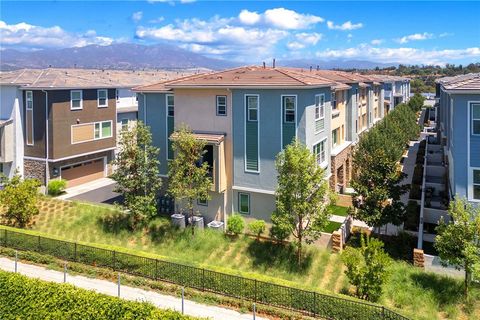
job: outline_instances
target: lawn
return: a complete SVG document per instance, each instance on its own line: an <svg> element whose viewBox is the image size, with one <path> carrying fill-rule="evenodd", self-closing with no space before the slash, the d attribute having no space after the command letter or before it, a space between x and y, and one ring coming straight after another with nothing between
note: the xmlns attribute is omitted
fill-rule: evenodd
<svg viewBox="0 0 480 320"><path fill-rule="evenodd" d="M330 205L329 207L331 211L332 215L344 216L345 218L348 214L348 209L347 207L343 207L334 205Z"/></svg>
<svg viewBox="0 0 480 320"><path fill-rule="evenodd" d="M177 231L169 227L169 219L165 217L154 219L147 228L134 232L126 231L118 221L106 218L116 211L112 206L95 206L83 203L49 200L43 202L40 207L41 213L36 219L33 230L69 240L105 244L131 250L138 250L162 256L166 259L198 266L261 279L275 278L275 282L293 285L309 290L313 289L326 292L343 293L352 291L343 272L340 256L324 249L308 246L306 257L302 266L297 266L295 262L295 250L293 245L281 246L266 242L258 242L251 238L242 236L233 239L208 229L193 236L189 231ZM403 261L396 260L392 268L392 277L385 286L383 295L379 303L401 310L404 314L416 319L441 319L448 318L469 319L462 308L461 279L453 279L424 272ZM472 289L474 299L470 305L470 319L480 319L480 287Z"/></svg>

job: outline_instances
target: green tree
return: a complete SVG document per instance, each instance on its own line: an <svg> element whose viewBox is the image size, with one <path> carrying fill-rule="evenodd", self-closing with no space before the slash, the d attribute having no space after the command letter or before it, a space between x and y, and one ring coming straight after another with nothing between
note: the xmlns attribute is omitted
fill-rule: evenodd
<svg viewBox="0 0 480 320"><path fill-rule="evenodd" d="M31 224L33 217L39 213L39 210L37 204L39 197L38 189L40 185L39 181L35 179L22 179L18 171L15 171L14 176L10 179L3 176L0 179L0 184L3 184L3 190L0 191L0 207L4 208L1 213L2 219L8 225L15 226L23 228Z"/></svg>
<svg viewBox="0 0 480 320"><path fill-rule="evenodd" d="M233 214L228 218L227 223L227 232L228 232L234 235L237 235L241 234L244 230L245 226L245 222L243 218L238 214Z"/></svg>
<svg viewBox="0 0 480 320"><path fill-rule="evenodd" d="M417 112L421 110L421 109L424 105L425 98L420 94L419 93L415 93L413 97L412 96L408 102L408 106L415 112Z"/></svg>
<svg viewBox="0 0 480 320"><path fill-rule="evenodd" d="M253 234L256 235L256 240L258 241L260 238L261 234L265 231L266 227L266 224L264 220L256 220L249 223L248 226L249 231Z"/></svg>
<svg viewBox="0 0 480 320"><path fill-rule="evenodd" d="M391 264L391 258L383 251L383 244L380 240L361 235L361 248L348 247L342 254L342 260L347 269L345 271L350 283L356 287L356 294L359 298L371 301L377 301L382 293L382 287L389 275L388 268Z"/></svg>
<svg viewBox="0 0 480 320"><path fill-rule="evenodd" d="M298 262L300 265L302 258L302 246L303 242L310 243L319 238L322 230L328 222L329 214L327 207L330 201L328 184L325 178L324 170L317 165L315 155L310 152L308 148L297 141L293 141L277 156L276 163L276 167L278 174L278 185L276 191L276 205L277 209L272 218L272 223L278 228L285 230L290 230L296 241Z"/></svg>
<svg viewBox="0 0 480 320"><path fill-rule="evenodd" d="M159 159L158 161L159 148L152 145L152 137L149 127L145 126L142 122L138 122L131 130L122 131L120 140L119 151L113 163L116 168L115 172L110 177L117 182L114 191L120 193L124 198L124 205L130 212L130 224L132 228L136 228L138 224L152 218L157 214L156 205L156 198L161 187L161 179L159 176Z"/></svg>
<svg viewBox="0 0 480 320"><path fill-rule="evenodd" d="M211 188L212 182L209 173L210 168L207 162L203 162L204 149L206 141L197 139L188 128L184 127L175 132L172 136L173 142L172 147L176 157L169 163L169 180L168 193L177 200L185 200L191 221L193 222L194 212L194 208L193 203L195 199L204 200L210 200L209 192ZM192 234L194 234L194 226L192 222Z"/></svg>
<svg viewBox="0 0 480 320"><path fill-rule="evenodd" d="M434 246L438 252L439 256L444 264L448 263L459 269L463 268L465 270L464 287L464 293L467 297L472 274L478 268L480 268L480 208L473 206L464 199L458 199L450 203L448 211L453 221L447 224L442 219L437 229L437 236L435 240Z"/></svg>

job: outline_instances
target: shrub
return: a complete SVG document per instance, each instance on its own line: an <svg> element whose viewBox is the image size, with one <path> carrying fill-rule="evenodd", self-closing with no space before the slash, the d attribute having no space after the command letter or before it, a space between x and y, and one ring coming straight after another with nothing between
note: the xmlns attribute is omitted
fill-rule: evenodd
<svg viewBox="0 0 480 320"><path fill-rule="evenodd" d="M407 206L406 209L406 214L405 218L404 227L405 229L414 231L418 231L419 217L420 211L420 207L416 201L409 201Z"/></svg>
<svg viewBox="0 0 480 320"><path fill-rule="evenodd" d="M245 222L243 218L238 214L233 214L232 216L228 218L227 223L227 232L232 234L237 235L243 232L245 227Z"/></svg>
<svg viewBox="0 0 480 320"><path fill-rule="evenodd" d="M48 194L52 196L57 196L64 192L67 183L66 180L60 179L57 179L49 181L48 186Z"/></svg>
<svg viewBox="0 0 480 320"><path fill-rule="evenodd" d="M414 171L412 179L412 184L414 184L421 185L423 181L423 171L424 169L423 164L418 164L414 169Z"/></svg>
<svg viewBox="0 0 480 320"><path fill-rule="evenodd" d="M272 226L270 230L270 235L271 237L279 242L283 242L284 241L291 235L292 231L291 225L282 222L283 217L275 212L273 212L271 216L272 224Z"/></svg>
<svg viewBox="0 0 480 320"><path fill-rule="evenodd" d="M421 200L421 186L417 184L412 184L410 188L410 192L409 197L410 199Z"/></svg>
<svg viewBox="0 0 480 320"><path fill-rule="evenodd" d="M30 279L21 275L0 271L0 316L10 319L68 319L73 320L106 319L129 319L172 320L195 319L170 310L163 310L155 308L151 303L128 301L78 288L68 284L60 284L43 281L36 279Z"/></svg>
<svg viewBox="0 0 480 320"><path fill-rule="evenodd" d="M256 220L249 223L248 226L249 231L253 234L256 235L257 239L258 240L263 232L264 232L266 228L266 224L264 220Z"/></svg>

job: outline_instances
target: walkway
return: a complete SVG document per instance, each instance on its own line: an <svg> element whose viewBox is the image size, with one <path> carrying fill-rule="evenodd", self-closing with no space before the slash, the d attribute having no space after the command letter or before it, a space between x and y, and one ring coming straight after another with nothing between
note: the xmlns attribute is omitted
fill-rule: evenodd
<svg viewBox="0 0 480 320"><path fill-rule="evenodd" d="M109 200L119 196L119 194L113 192L113 189L116 182L111 179L107 178L102 178L90 182L66 189L64 194L57 197L58 199L67 200L75 200L88 201L98 203L108 203Z"/></svg>
<svg viewBox="0 0 480 320"><path fill-rule="evenodd" d="M120 292L120 297L127 300L140 301L147 301L162 309L171 309L181 312L181 298L171 296L122 285ZM185 314L187 315L212 319L217 320L242 320L253 319L253 314L242 314L236 311L230 309L200 304L189 300L184 300L184 306ZM72 276L67 274L67 283L73 284L77 287L89 290L93 290L97 292L112 296L117 296L118 292L117 284L105 280L93 279L82 276ZM49 270L43 267L18 262L17 272L26 276L52 282L63 283L64 276L63 272ZM0 256L0 269L7 271L14 272L15 268L14 261ZM255 317L257 319L266 320L266 318Z"/></svg>

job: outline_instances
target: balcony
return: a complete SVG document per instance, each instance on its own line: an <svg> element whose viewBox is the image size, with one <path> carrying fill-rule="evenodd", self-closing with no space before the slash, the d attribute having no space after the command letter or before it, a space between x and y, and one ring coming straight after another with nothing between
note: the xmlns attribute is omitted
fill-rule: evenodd
<svg viewBox="0 0 480 320"><path fill-rule="evenodd" d="M13 123L12 118L8 120L0 120L0 163L5 163L12 162L14 157L14 136Z"/></svg>

